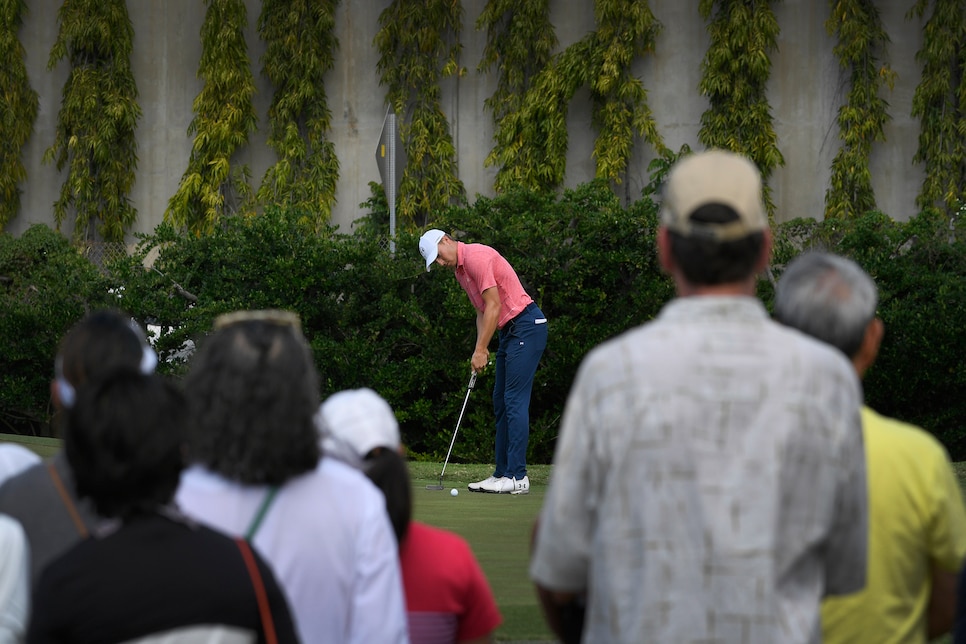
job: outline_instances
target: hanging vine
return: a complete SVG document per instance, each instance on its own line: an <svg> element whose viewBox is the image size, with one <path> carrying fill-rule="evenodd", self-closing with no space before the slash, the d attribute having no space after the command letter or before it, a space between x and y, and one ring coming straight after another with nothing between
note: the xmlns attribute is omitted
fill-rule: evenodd
<svg viewBox="0 0 966 644"><path fill-rule="evenodd" d="M260 36L266 43L266 51L262 59L264 72L276 89L268 113L270 129L268 144L277 154L278 160L266 173L257 194L260 203L272 202L302 212L301 221L318 232L330 221L339 173L339 164L333 143L326 137L331 128L331 112L327 103L324 76L333 66L338 43L335 33L335 11L339 0L264 0L258 26Z"/></svg>
<svg viewBox="0 0 966 644"><path fill-rule="evenodd" d="M913 161L925 164L925 177L916 202L920 208L936 208L949 217L953 217L966 201L966 85L963 81L966 68L966 5L960 0L934 0L932 14L925 24L923 45L915 57L922 65L922 75L913 97L912 115L919 117L921 123L918 149ZM922 18L929 4L929 0L919 0L909 14Z"/></svg>
<svg viewBox="0 0 966 644"><path fill-rule="evenodd" d="M885 140L884 127L889 120L888 103L879 96L883 85L893 88L896 75L880 58L889 41L874 3L870 0L830 0L831 14L826 23L827 32L838 37L838 41L833 50L842 68L848 72L850 89L847 102L839 108L837 120L842 144L831 165L830 185L825 198L825 217L842 219L858 216L876 208L876 203L869 164L873 143Z"/></svg>
<svg viewBox="0 0 966 644"><path fill-rule="evenodd" d="M137 161L136 124L142 113L137 101L138 94L130 63L133 41L133 29L124 0L65 0L58 13L59 33L50 53L48 70L67 57L71 69L63 90L61 106L55 131L55 143L44 152L43 162L55 161L59 171L68 166L68 173L53 209L58 230L70 211L75 215L74 239L91 239L95 231L104 241L122 242L125 232L136 221L136 211L127 195L134 184Z"/></svg>
<svg viewBox="0 0 966 644"><path fill-rule="evenodd" d="M508 118L524 109L526 96L538 74L548 66L558 43L549 16L549 0L488 0L476 24L478 30L486 30L487 42L477 69L481 74L495 67L498 71L497 86L493 94L484 101L484 107L490 110L498 133L505 127L510 127ZM494 145L483 163L487 166L498 166L495 184L496 190L504 190L509 184L520 183L520 177L528 173L524 158L514 150L514 141L502 140L497 134Z"/></svg>
<svg viewBox="0 0 966 644"><path fill-rule="evenodd" d="M0 87L4 88L0 98L0 232L19 212L21 192L20 185L27 177L22 155L23 149L32 132L39 106L39 95L30 85L25 64L25 50L19 39L19 33L26 8L25 0L0 0Z"/></svg>
<svg viewBox="0 0 966 644"><path fill-rule="evenodd" d="M594 104L594 120L598 127L593 156L597 159L596 177L621 183L629 162L635 133L641 136L656 149L661 157L669 153L660 135L647 101L647 92L641 81L632 74L631 67L634 60L654 51L656 38L662 28L646 2L638 0L596 0L595 7L598 27L595 42L598 52L590 80L591 92Z"/></svg>
<svg viewBox="0 0 966 644"><path fill-rule="evenodd" d="M773 0L700 0L699 11L709 23L710 44L702 64L702 78L699 85L700 91L710 100L710 108L702 115L699 140L706 146L726 149L746 155L758 165L764 179L764 196L770 219L774 216L774 206L767 180L775 168L785 164L779 149L766 93L771 67L770 52L777 50L779 27L771 6Z"/></svg>
<svg viewBox="0 0 966 644"><path fill-rule="evenodd" d="M400 181L398 215L412 225L423 226L434 211L465 200L465 189L457 175L456 152L448 122L440 104L441 94L440 80L444 77L464 75L465 69L458 63L462 46L459 41L463 11L459 0L393 0L389 7L381 12L375 43L380 55L377 67L381 75L380 83L387 87L387 102L400 118L400 133L408 161Z"/></svg>
<svg viewBox="0 0 966 644"><path fill-rule="evenodd" d="M193 102L194 117L188 128L188 134L194 137L189 163L177 191L170 199L165 214L166 219L196 235L210 233L222 217L247 207L252 197L247 166L232 167L232 155L248 142L249 135L256 129L257 119L252 101L255 89L244 33L247 23L247 14L244 0L206 0L207 8L201 31L202 51L198 74L204 81L203 88Z"/></svg>
<svg viewBox="0 0 966 644"><path fill-rule="evenodd" d="M631 72L631 65L635 59L653 50L660 25L651 12L647 2L631 0L597 0L594 6L598 29L558 54L537 74L516 111L507 113L499 124L496 136L497 146L488 159L489 164L499 164L496 189L505 190L514 185L537 190L551 190L562 184L565 175L568 140L566 123L570 101L581 87L589 87L593 106L593 120L598 132L593 153L597 161L596 176L620 183L627 168L635 133L641 135L663 155L666 150L646 101L647 93L642 84Z"/></svg>

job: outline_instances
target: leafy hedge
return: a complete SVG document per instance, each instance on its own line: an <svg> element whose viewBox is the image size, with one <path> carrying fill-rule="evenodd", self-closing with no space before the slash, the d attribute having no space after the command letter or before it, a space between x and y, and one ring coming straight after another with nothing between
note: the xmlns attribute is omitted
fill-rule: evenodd
<svg viewBox="0 0 966 644"><path fill-rule="evenodd" d="M908 421L928 429L942 440L956 460L966 460L966 398L961 394L966 388L966 324L966 239L945 216L928 210L907 222L897 222L875 210L853 220L827 220L821 223L810 220L795 220L781 226L773 265L778 269L803 248L820 248L851 257L873 277L878 287L880 300L878 314L885 324L886 334L876 362L865 376L864 385L867 404L881 413Z"/></svg>
<svg viewBox="0 0 966 644"><path fill-rule="evenodd" d="M187 367L186 346L202 344L216 314L242 308L280 307L298 311L314 351L324 396L345 388L369 386L383 394L397 412L410 453L417 458L443 460L465 395L475 331L474 312L454 278L445 270L425 271L415 232L399 233L394 256L385 248L384 199L377 193L366 205L371 211L351 235L324 229L321 234L306 234L299 211L272 209L256 217L231 217L208 236L181 236L165 225L143 239L135 256L114 266L108 282L57 235L38 226L18 240L0 236L1 340L7 346L0 388L0 419L29 418L33 427L49 417L48 382L58 337L86 310L111 303L110 285L120 288L122 306L142 322L162 329L156 340L164 371L177 376ZM489 243L508 257L549 319L550 340L537 374L531 408L530 462L550 461L565 398L580 360L595 344L653 317L673 294L672 283L659 272L654 245L658 206L651 196L667 165L657 163L654 181L640 200L624 208L604 182L591 182L559 195L516 191L436 214L434 224L464 241ZM876 278L882 295L880 309L888 334L878 362L865 378L871 406L934 431L958 459L966 458L966 401L960 396L966 377L960 358L966 354L966 250L942 221L923 215L903 224L874 212L850 222L798 220L779 226L772 278L778 277L785 263L804 248L819 245L854 257ZM491 373L477 380L451 461L490 462L492 457ZM762 279L759 293L770 307L773 290L770 279ZM150 270L142 266L148 255L158 254Z"/></svg>
<svg viewBox="0 0 966 644"><path fill-rule="evenodd" d="M417 233L402 232L397 239L395 257L385 249L374 225L362 225L356 235L344 235L328 230L319 235L307 235L296 212L272 209L257 218L234 217L208 237L181 237L164 225L143 242L133 261L114 269L124 288L124 306L143 322L161 326L164 331L156 342L168 369L177 374L186 366L178 356L186 342L201 343L215 315L239 308L281 307L297 310L314 350L325 396L343 388L371 386L387 398L397 413L411 454L439 459L446 452L465 393L475 332L475 313L453 277L445 271L426 272L417 248ZM531 461L549 462L561 410L575 369L585 352L603 339L651 316L671 294L670 282L657 271L653 240L657 209L649 199L626 211L603 181L556 196L519 192L440 213L435 224L463 240L491 243L510 259L550 320L551 340L537 377L532 404ZM491 461L492 381L485 375L477 380L452 460ZM141 269L141 261L156 246L161 252L151 271Z"/></svg>
<svg viewBox="0 0 966 644"><path fill-rule="evenodd" d="M75 321L91 310L116 304L116 297L109 293L109 283L92 263L77 253L65 237L43 225L35 225L15 239L8 233L0 234L0 346L0 432L48 436L52 410L49 403L49 384L52 377L54 360L61 337Z"/></svg>

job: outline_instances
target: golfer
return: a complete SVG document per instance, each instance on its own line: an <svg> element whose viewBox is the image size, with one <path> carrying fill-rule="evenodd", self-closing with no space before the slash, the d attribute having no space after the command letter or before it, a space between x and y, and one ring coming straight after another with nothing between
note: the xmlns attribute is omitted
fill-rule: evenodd
<svg viewBox="0 0 966 644"><path fill-rule="evenodd" d="M453 270L457 280L468 296L477 313L476 321L477 337L470 365L474 372L482 372L489 360L489 341L499 328L499 343L496 360L496 375L493 390L493 401L496 425L495 448L495 471L485 480L469 484L468 489L473 492L529 494L526 460L529 432L529 403L536 370L547 343L547 319L525 290L511 265L494 249L486 245L458 242L441 230L431 229L420 237L419 249L429 271L433 263Z"/></svg>

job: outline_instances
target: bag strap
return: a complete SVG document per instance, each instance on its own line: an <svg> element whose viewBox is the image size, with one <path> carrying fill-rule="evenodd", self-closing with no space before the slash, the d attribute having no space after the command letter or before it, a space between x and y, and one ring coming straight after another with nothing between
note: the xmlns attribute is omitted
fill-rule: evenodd
<svg viewBox="0 0 966 644"><path fill-rule="evenodd" d="M278 644L271 610L264 585L251 549L247 541L237 537L235 540L241 552L254 588L266 644Z"/></svg>
<svg viewBox="0 0 966 644"><path fill-rule="evenodd" d="M267 491L265 496L245 534L245 539L250 542L253 540L268 510L278 491L278 486L270 486Z"/></svg>
<svg viewBox="0 0 966 644"><path fill-rule="evenodd" d="M56 469L55 465L52 461L48 461L46 465L49 473L54 485L58 492L75 526L75 527L81 538L88 538L89 532L75 505L65 487L62 479Z"/></svg>

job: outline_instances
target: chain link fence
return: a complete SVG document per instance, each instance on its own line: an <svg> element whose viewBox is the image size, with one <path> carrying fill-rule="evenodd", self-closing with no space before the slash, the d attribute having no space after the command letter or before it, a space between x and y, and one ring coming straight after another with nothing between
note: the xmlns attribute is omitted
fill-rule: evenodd
<svg viewBox="0 0 966 644"><path fill-rule="evenodd" d="M78 248L82 255L88 259L104 273L107 274L109 270L109 265L116 260L123 258L127 255L127 248L125 244L121 242L111 242L86 240L79 243Z"/></svg>

